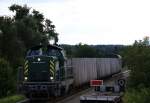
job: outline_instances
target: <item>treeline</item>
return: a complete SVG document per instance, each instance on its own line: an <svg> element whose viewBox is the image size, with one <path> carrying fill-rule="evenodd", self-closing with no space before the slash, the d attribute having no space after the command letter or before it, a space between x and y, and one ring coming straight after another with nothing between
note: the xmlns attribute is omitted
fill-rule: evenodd
<svg viewBox="0 0 150 103"><path fill-rule="evenodd" d="M84 58L85 57L94 58L98 57L96 58L109 58L118 57L118 55L120 52L125 46L121 45L89 45L80 43L76 45L64 45L66 44L61 45L62 49L63 47L65 51L68 58L73 57L80 57Z"/></svg>
<svg viewBox="0 0 150 103"><path fill-rule="evenodd" d="M9 10L14 13L13 17L7 16L0 16L0 97L8 95L15 91L15 90L17 67L23 63L26 50L29 48L34 46L35 45L44 44L48 44L49 40L52 39L55 41L55 45L58 41L58 34L55 30L55 25L53 25L51 20L45 18L43 14L36 10L26 6L25 4L24 6L16 5L14 4L9 7Z"/></svg>
<svg viewBox="0 0 150 103"><path fill-rule="evenodd" d="M150 42L148 37L145 37L143 40L135 41L135 43L131 46L126 47L122 52L123 60L125 64L131 72L130 75L129 79L127 83L127 91L124 97L124 103L149 103L150 99L149 97L150 95L150 62Z"/></svg>

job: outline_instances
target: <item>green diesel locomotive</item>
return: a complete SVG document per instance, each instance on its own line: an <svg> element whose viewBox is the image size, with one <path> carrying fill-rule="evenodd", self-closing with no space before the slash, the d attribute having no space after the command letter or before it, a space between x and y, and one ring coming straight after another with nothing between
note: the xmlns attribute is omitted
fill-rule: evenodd
<svg viewBox="0 0 150 103"><path fill-rule="evenodd" d="M63 49L58 46L54 45L46 45L48 46L38 45L40 46L31 47L33 48L29 49L26 56L24 65L22 69L20 67L20 70L19 75L21 76L23 75L22 79L19 86L20 90L29 98L35 98L44 97L48 98L52 96L60 96L68 92L72 87L74 79L73 78L72 69L71 67L67 67L65 62L66 60L63 50Z"/></svg>

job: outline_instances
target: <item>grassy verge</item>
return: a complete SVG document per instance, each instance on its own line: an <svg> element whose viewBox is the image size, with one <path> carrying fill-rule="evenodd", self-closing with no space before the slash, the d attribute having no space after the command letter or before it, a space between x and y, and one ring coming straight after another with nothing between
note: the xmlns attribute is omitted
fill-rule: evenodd
<svg viewBox="0 0 150 103"><path fill-rule="evenodd" d="M124 98L123 96L123 100L124 102L122 103L150 103L150 88L144 88L137 90L133 89L129 90L126 92Z"/></svg>
<svg viewBox="0 0 150 103"><path fill-rule="evenodd" d="M14 95L12 96L11 96L0 99L0 103L15 103L21 100L25 99L25 97L21 95Z"/></svg>

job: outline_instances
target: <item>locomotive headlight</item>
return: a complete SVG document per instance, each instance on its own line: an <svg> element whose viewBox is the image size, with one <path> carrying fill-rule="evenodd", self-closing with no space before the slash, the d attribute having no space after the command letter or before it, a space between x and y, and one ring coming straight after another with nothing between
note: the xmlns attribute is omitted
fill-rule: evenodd
<svg viewBox="0 0 150 103"><path fill-rule="evenodd" d="M29 78L27 77L23 78L26 80Z"/></svg>
<svg viewBox="0 0 150 103"><path fill-rule="evenodd" d="M41 60L40 58L37 59L39 63Z"/></svg>
<svg viewBox="0 0 150 103"><path fill-rule="evenodd" d="M51 77L49 78L52 80L55 78Z"/></svg>

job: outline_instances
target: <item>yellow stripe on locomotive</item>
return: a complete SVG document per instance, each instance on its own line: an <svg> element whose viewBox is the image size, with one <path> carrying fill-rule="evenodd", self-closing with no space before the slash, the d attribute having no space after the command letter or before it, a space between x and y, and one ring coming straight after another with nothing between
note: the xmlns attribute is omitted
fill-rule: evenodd
<svg viewBox="0 0 150 103"><path fill-rule="evenodd" d="M55 62L51 60L49 62L49 66L51 77L55 78Z"/></svg>

